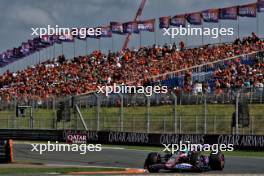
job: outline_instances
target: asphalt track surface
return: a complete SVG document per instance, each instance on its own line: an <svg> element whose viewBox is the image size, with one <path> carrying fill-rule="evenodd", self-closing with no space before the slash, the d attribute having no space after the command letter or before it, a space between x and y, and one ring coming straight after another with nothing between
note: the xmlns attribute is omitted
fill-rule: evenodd
<svg viewBox="0 0 264 176"><path fill-rule="evenodd" d="M104 148L99 152L88 152L84 155L79 154L79 152L48 152L41 155L37 152L32 152L31 150L33 147L29 144L14 144L14 158L16 162L22 162L41 163L51 165L62 165L91 166L119 167L134 168L142 168L144 163L145 158L149 152L140 150L134 150L118 148ZM225 173L250 174L264 174L264 157L257 157L253 158L245 157L233 157L225 156L226 160L225 167L223 171L210 171L210 173L214 173L221 174Z"/></svg>

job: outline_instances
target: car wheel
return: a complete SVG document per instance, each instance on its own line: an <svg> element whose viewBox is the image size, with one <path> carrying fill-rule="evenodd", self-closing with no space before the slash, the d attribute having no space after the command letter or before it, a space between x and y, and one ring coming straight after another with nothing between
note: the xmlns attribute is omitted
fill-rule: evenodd
<svg viewBox="0 0 264 176"><path fill-rule="evenodd" d="M209 159L209 164L211 169L214 170L222 170L224 169L225 161L224 154L220 152L219 152L216 154L211 153Z"/></svg>
<svg viewBox="0 0 264 176"><path fill-rule="evenodd" d="M197 165L199 162L200 157L200 153L199 152L195 152L191 154L190 159L190 164L194 166L198 166Z"/></svg>
<svg viewBox="0 0 264 176"><path fill-rule="evenodd" d="M158 170L160 169L151 167L152 165L161 163L161 159L160 154L153 152L154 153L149 153L145 161L144 168L148 170L151 173L156 173L160 171Z"/></svg>

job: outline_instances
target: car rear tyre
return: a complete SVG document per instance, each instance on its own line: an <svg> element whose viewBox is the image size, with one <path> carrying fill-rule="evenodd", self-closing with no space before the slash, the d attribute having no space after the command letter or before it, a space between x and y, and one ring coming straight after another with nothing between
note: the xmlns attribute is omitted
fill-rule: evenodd
<svg viewBox="0 0 264 176"><path fill-rule="evenodd" d="M196 164L199 163L200 153L199 152L195 152L191 154L190 159L190 164L194 166L198 165Z"/></svg>
<svg viewBox="0 0 264 176"><path fill-rule="evenodd" d="M211 169L214 170L222 170L224 169L225 161L224 154L220 152L219 152L216 154L211 153L209 159L209 164Z"/></svg>
<svg viewBox="0 0 264 176"><path fill-rule="evenodd" d="M160 169L151 167L152 165L161 163L161 158L159 153L152 152L154 153L149 153L145 161L144 168L148 170L151 173L156 173L160 171L158 170Z"/></svg>

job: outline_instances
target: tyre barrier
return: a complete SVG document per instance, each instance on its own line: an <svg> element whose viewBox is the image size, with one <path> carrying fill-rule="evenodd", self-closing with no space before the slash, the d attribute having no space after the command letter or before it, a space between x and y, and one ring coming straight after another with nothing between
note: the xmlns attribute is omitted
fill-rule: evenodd
<svg viewBox="0 0 264 176"><path fill-rule="evenodd" d="M13 143L12 139L8 139L6 140L0 140L0 163L9 163L13 162Z"/></svg>

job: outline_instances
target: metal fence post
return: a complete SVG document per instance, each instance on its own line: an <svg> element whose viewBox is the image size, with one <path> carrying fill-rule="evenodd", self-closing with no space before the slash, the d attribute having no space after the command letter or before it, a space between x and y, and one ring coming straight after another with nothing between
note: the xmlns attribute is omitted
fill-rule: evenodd
<svg viewBox="0 0 264 176"><path fill-rule="evenodd" d="M124 113L124 109L123 105L124 107L123 99L123 95L119 93L118 95L119 95L121 101L120 102L121 106L120 104L120 117L119 121L120 125L120 131L123 131L123 125Z"/></svg>
<svg viewBox="0 0 264 176"><path fill-rule="evenodd" d="M253 90L252 89L254 88L250 88L250 101L249 101L251 105L252 103L253 99L252 101L253 97L252 94Z"/></svg>
<svg viewBox="0 0 264 176"><path fill-rule="evenodd" d="M52 108L54 113L56 110L56 105L55 98L56 97L52 96Z"/></svg>
<svg viewBox="0 0 264 176"><path fill-rule="evenodd" d="M34 127L34 120L33 116L32 107L30 107L30 128L33 129Z"/></svg>
<svg viewBox="0 0 264 176"><path fill-rule="evenodd" d="M149 97L145 95L147 99L147 133L151 132L150 131L150 101Z"/></svg>
<svg viewBox="0 0 264 176"><path fill-rule="evenodd" d="M177 108L176 110L177 106L177 97L172 91L171 95L172 95L174 100L173 111L174 126L174 133L177 133Z"/></svg>
<svg viewBox="0 0 264 176"><path fill-rule="evenodd" d="M79 127L79 120L78 116L76 112L77 111L75 107L74 110L74 115L75 119L76 129L77 131Z"/></svg>
<svg viewBox="0 0 264 176"><path fill-rule="evenodd" d="M182 122L181 124L182 119L180 115L179 117L180 125L180 135L182 132Z"/></svg>
<svg viewBox="0 0 264 176"><path fill-rule="evenodd" d="M251 135L255 134L254 133L254 116L251 116Z"/></svg>
<svg viewBox="0 0 264 176"><path fill-rule="evenodd" d="M196 134L198 134L198 118L196 114L195 119L195 124L196 130Z"/></svg>
<svg viewBox="0 0 264 176"><path fill-rule="evenodd" d="M204 134L208 133L207 132L207 98L205 93L204 98Z"/></svg>
<svg viewBox="0 0 264 176"><path fill-rule="evenodd" d="M239 128L238 130L239 127L238 122L238 114L239 114L238 110L239 96L239 92L236 97L236 125L235 123L236 127L236 134L240 133L239 132Z"/></svg>
<svg viewBox="0 0 264 176"><path fill-rule="evenodd" d="M13 116L11 117L12 123L11 122L12 126L11 128L16 128L16 126L15 122L16 124L15 119L16 121L15 116Z"/></svg>
<svg viewBox="0 0 264 176"><path fill-rule="evenodd" d="M95 92L94 94L96 98L96 112L97 126L97 131L101 130L100 129L100 98Z"/></svg>
<svg viewBox="0 0 264 176"><path fill-rule="evenodd" d="M133 132L135 132L135 117L133 115L133 120L132 124L133 128Z"/></svg>
<svg viewBox="0 0 264 176"><path fill-rule="evenodd" d="M11 128L16 128L16 117L15 116L11 116L12 123L11 127L12 126ZM18 107L18 102L16 96L14 99L14 104L15 108L14 106L15 110L17 105ZM9 118L9 117L8 116L8 118Z"/></svg>
<svg viewBox="0 0 264 176"><path fill-rule="evenodd" d="M214 123L213 121L214 125L213 123L214 131L214 135L216 132L216 114L214 117Z"/></svg>
<svg viewBox="0 0 264 176"><path fill-rule="evenodd" d="M54 117L52 120L53 125L52 123L53 129L55 129L57 130L57 121Z"/></svg>
<svg viewBox="0 0 264 176"><path fill-rule="evenodd" d="M260 103L264 103L262 101L262 99L264 96L264 89L262 87L262 93L260 93Z"/></svg>
<svg viewBox="0 0 264 176"><path fill-rule="evenodd" d="M164 116L163 121L163 133L166 133L166 120Z"/></svg>

